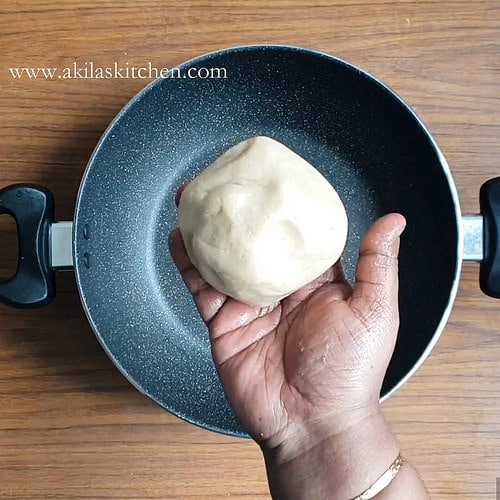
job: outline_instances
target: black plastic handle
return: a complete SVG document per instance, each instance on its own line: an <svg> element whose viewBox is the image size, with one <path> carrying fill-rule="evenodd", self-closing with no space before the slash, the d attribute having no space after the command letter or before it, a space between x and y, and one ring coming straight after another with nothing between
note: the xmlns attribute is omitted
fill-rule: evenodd
<svg viewBox="0 0 500 500"><path fill-rule="evenodd" d="M482 291L489 296L496 298L500 298L500 176L490 180L483 184L480 190L480 201L481 213L483 216L483 247L484 255L483 260L480 266L480 286Z"/></svg>
<svg viewBox="0 0 500 500"><path fill-rule="evenodd" d="M24 308L40 306L51 302L55 295L55 278L50 266L50 256L49 239L50 225L54 219L54 199L51 192L42 187L28 184L15 184L0 190L0 214L9 214L16 220L19 250L19 258L16 274L11 279L0 281L0 301L10 306Z"/></svg>

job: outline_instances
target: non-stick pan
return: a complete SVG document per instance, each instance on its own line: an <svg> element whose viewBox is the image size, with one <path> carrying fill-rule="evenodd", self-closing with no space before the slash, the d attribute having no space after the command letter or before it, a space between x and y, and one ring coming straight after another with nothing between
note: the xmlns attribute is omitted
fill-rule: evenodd
<svg viewBox="0 0 500 500"><path fill-rule="evenodd" d="M348 278L353 278L360 238L371 223L382 214L395 211L407 217L407 227L402 240L400 262L400 301L401 323L396 349L383 385L381 397L387 397L417 369L436 342L448 318L457 287L463 258L481 261L481 286L490 295L500 296L499 241L500 179L490 181L481 188L482 215L462 218L456 191L447 163L428 130L405 102L379 81L357 67L320 52L285 46L250 46L218 51L183 64L175 73L151 83L120 112L104 134L91 157L79 190L73 223L53 222L53 197L46 189L27 185L10 186L0 191L0 213L11 213L18 223L20 258L16 276L0 285L0 300L12 306L28 307L48 303L54 296L54 269L74 267L82 303L92 328L110 358L133 385L169 411L202 427L230 434L245 435L227 403L212 360L207 332L167 250L169 234L177 224L174 197L177 187L187 182L230 146L251 136L265 135L277 138L317 167L336 188L346 206L351 226L344 261Z"/></svg>

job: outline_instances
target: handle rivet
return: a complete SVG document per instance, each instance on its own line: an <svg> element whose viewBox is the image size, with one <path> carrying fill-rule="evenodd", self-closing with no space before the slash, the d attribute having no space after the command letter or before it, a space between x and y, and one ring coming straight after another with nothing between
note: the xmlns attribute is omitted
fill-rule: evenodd
<svg viewBox="0 0 500 500"><path fill-rule="evenodd" d="M86 268L90 268L90 256L88 252L85 252L83 255L83 263Z"/></svg>
<svg viewBox="0 0 500 500"><path fill-rule="evenodd" d="M90 228L88 224L85 224L83 227L83 235L84 239L88 240L90 237Z"/></svg>

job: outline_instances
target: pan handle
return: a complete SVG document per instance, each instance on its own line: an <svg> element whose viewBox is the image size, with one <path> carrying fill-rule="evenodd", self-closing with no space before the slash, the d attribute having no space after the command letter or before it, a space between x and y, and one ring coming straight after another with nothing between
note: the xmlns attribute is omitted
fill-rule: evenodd
<svg viewBox="0 0 500 500"><path fill-rule="evenodd" d="M500 298L500 176L489 180L482 185L480 191L480 208L483 219L483 259L480 265L480 286L482 291L489 296L496 298Z"/></svg>
<svg viewBox="0 0 500 500"><path fill-rule="evenodd" d="M51 302L55 296L55 277L50 265L50 226L54 218L54 199L52 193L43 187L27 184L14 184L0 190L0 214L9 214L16 220L19 251L19 258L16 273L11 279L0 281L0 301L12 307L24 308L40 306Z"/></svg>

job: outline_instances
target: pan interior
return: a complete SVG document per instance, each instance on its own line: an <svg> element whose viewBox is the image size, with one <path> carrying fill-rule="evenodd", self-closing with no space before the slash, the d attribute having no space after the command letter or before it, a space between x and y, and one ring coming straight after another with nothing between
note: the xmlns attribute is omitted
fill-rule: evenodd
<svg viewBox="0 0 500 500"><path fill-rule="evenodd" d="M181 418L207 428L241 436L245 433L228 407L212 361L207 332L172 262L168 249L168 235L177 224L174 203L174 192L233 144L254 135L266 135L281 141L316 166L338 191L349 214L350 232L344 260L348 278L353 281L360 237L378 216L393 211L403 213L409 222L402 241L400 260L400 300L401 326L396 350L384 383L382 394L389 392L407 375L429 345L452 296L457 272L457 209L450 189L449 180L431 138L406 105L385 87L358 69L324 54L290 47L262 47L254 46L218 52L193 61L182 67L214 67L226 69L225 79L163 79L155 82L132 100L118 116L98 144L82 181L75 218L75 266L81 297L96 335L116 365L138 389Z"/></svg>

